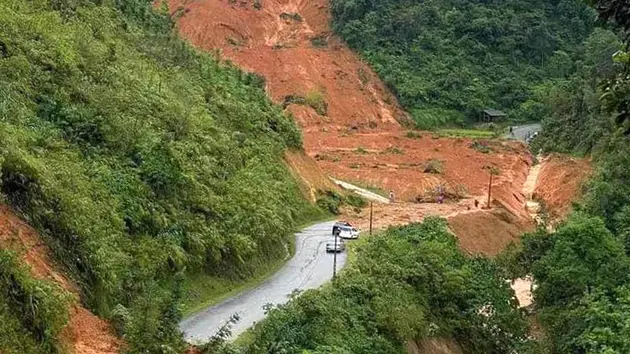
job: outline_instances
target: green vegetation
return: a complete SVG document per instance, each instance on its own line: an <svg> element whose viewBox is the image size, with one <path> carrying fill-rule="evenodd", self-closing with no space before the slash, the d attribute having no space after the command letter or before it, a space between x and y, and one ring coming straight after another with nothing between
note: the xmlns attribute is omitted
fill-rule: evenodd
<svg viewBox="0 0 630 354"><path fill-rule="evenodd" d="M424 173L439 174L443 173L443 161L442 161L435 159L431 159L426 162L426 163L424 167Z"/></svg>
<svg viewBox="0 0 630 354"><path fill-rule="evenodd" d="M344 205L348 205L358 209L362 208L367 206L367 202L361 197L357 195L353 194L349 194L345 196L341 194L334 191L326 190L328 191L318 191L317 204L321 209L329 212L334 215L339 215L341 211L340 208Z"/></svg>
<svg viewBox="0 0 630 354"><path fill-rule="evenodd" d="M627 333L630 286L628 275L630 263L623 240L610 232L600 218L581 213L576 213L556 231L549 234L542 229L537 232L523 237L523 247L504 256L514 277L532 274L537 284L534 294L537 317L545 332L545 338L539 343L535 353L626 353L630 347Z"/></svg>
<svg viewBox="0 0 630 354"><path fill-rule="evenodd" d="M419 139L423 136L419 133L414 131L408 131L405 136L408 138L413 139Z"/></svg>
<svg viewBox="0 0 630 354"><path fill-rule="evenodd" d="M487 142L482 140L476 140L471 143L470 148L482 153L486 154L494 151L493 150L490 146L489 146Z"/></svg>
<svg viewBox="0 0 630 354"><path fill-rule="evenodd" d="M175 35L167 9L153 10L151 3L143 0L111 2L6 0L0 3L0 190L5 200L40 230L56 256L83 291L85 304L100 316L112 320L132 352L179 352L185 347L177 326L184 279L200 273L237 282L257 274L261 264L273 264L286 255L284 249L295 226L305 220L314 209L303 197L282 159L284 149L301 147L301 137L291 118L270 102L264 93L264 78L244 72L210 55L199 53ZM57 332L27 325L27 331L36 331L38 345L50 350L49 337ZM6 317L6 304L0 306L1 316Z"/></svg>
<svg viewBox="0 0 630 354"><path fill-rule="evenodd" d="M320 91L315 90L308 93L305 97L298 95L290 95L286 96L283 103L283 107L286 108L290 104L294 104L305 105L309 106L315 110L318 114L323 116L327 115L328 105L325 99L324 94Z"/></svg>
<svg viewBox="0 0 630 354"><path fill-rule="evenodd" d="M418 127L425 129L477 121L482 110L489 108L503 109L512 120L538 120L547 108L541 101L548 86L571 75L581 65L576 61L583 49L582 43L593 30L595 12L580 1L573 0L543 1L512 0L502 1L451 0L394 0L372 1L332 0L334 28L347 42L365 58L412 115Z"/></svg>
<svg viewBox="0 0 630 354"><path fill-rule="evenodd" d="M299 13L290 13L284 12L279 15L279 16L282 20L289 21L301 22L304 20L303 19Z"/></svg>
<svg viewBox="0 0 630 354"><path fill-rule="evenodd" d="M200 273L189 276L183 284L182 315L185 316L193 314L247 290L252 289L261 284L282 267L287 259L293 254L294 242L287 246L287 252L283 258L277 258L271 262L264 260L258 260L258 268L254 275L245 280L237 278L234 279L209 275L205 273Z"/></svg>
<svg viewBox="0 0 630 354"><path fill-rule="evenodd" d="M381 152L381 154L387 154L400 155L404 155L404 150L396 146L391 146Z"/></svg>
<svg viewBox="0 0 630 354"><path fill-rule="evenodd" d="M34 280L29 274L29 270L20 264L16 256L5 250L0 250L0 352L9 354L54 353L64 352L58 340L61 331L68 321L68 309L71 299L69 294L51 282L38 280Z"/></svg>
<svg viewBox="0 0 630 354"><path fill-rule="evenodd" d="M550 112L543 121L543 133L533 142L533 149L579 154L591 154L597 167L595 176L585 187L583 201L577 205L577 212L554 232L549 233L542 229L525 237L521 248L505 253L506 263L514 275L532 274L538 286L534 293L537 315L545 333L545 339L539 344L538 353L626 353L630 351L628 328L630 289L630 241L630 142L627 117L630 92L628 57L618 37L608 30L596 29L585 42L581 65L574 75L550 88L546 95ZM627 4L616 1L593 1L603 19L614 19L626 40L628 31Z"/></svg>
<svg viewBox="0 0 630 354"><path fill-rule="evenodd" d="M440 129L436 132L441 136L450 137L460 137L478 139L487 139L495 137L496 133L492 131L471 129Z"/></svg>
<svg viewBox="0 0 630 354"><path fill-rule="evenodd" d="M383 234L367 238L356 246L356 259L331 286L308 291L288 303L270 312L269 317L255 327L242 348L235 348L218 340L207 349L208 353L220 352L219 347L226 353L402 353L407 340L421 340L425 338L453 338L464 347L466 353L508 353L526 347L524 316L518 311L508 282L501 278L499 270L491 260L478 257L468 257L458 249L457 240L448 230L444 219L429 218L424 223L389 229Z"/></svg>
<svg viewBox="0 0 630 354"><path fill-rule="evenodd" d="M322 34L311 38L311 44L316 48L326 48L328 45L328 34Z"/></svg>

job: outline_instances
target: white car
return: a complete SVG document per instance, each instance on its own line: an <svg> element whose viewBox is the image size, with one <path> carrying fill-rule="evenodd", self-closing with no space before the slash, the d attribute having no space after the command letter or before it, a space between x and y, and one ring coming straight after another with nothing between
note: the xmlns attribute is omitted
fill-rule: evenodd
<svg viewBox="0 0 630 354"><path fill-rule="evenodd" d="M334 240L326 244L326 252L333 252L337 253L338 252L342 252L345 250L345 246L344 242L340 239L339 239L335 242Z"/></svg>
<svg viewBox="0 0 630 354"><path fill-rule="evenodd" d="M343 239L358 239L359 237L359 232L356 228L348 226L341 226L338 228L339 232L338 236L342 238Z"/></svg>

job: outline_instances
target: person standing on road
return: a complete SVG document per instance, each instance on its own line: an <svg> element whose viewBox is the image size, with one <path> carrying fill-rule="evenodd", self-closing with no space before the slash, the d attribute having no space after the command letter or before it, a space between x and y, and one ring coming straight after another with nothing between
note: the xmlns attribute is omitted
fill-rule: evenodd
<svg viewBox="0 0 630 354"><path fill-rule="evenodd" d="M514 136L513 127L514 126L510 126L509 128L509 132L511 136Z"/></svg>
<svg viewBox="0 0 630 354"><path fill-rule="evenodd" d="M391 203L394 203L395 199L394 201L395 197L394 199L394 194L393 190L390 190L389 193L389 199Z"/></svg>

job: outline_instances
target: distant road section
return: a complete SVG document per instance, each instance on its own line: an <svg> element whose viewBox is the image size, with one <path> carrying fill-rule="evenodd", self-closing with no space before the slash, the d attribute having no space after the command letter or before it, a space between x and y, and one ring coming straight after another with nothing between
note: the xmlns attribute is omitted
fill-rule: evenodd
<svg viewBox="0 0 630 354"><path fill-rule="evenodd" d="M511 138L523 141L527 138L528 134L541 130L541 124L537 123L533 123L535 124L530 124L518 126L513 126L513 131L514 135L510 135L509 133L504 137L508 138Z"/></svg>
<svg viewBox="0 0 630 354"><path fill-rule="evenodd" d="M332 278L333 264L333 254L326 253L325 247L326 243L332 241L332 228L334 221L317 224L307 228L296 234L296 251L294 257L275 274L258 287L240 294L205 310L184 320L180 324L180 328L189 342L205 341L217 333L218 329L226 323L234 313L240 316L240 321L232 327L232 336L235 338L257 322L265 318L263 307L267 304L283 304L287 302L291 293L295 290L304 290L317 288ZM346 253L337 253L337 270L342 269L346 261Z"/></svg>

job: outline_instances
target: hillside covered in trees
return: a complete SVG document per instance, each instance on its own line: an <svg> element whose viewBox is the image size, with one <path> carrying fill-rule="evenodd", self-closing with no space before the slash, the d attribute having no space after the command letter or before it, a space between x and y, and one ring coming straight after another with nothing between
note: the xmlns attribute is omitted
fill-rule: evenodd
<svg viewBox="0 0 630 354"><path fill-rule="evenodd" d="M97 314L113 322L133 352L169 353L182 351L185 345L177 328L182 282L191 274L202 273L233 278L248 277L269 262L284 258L295 226L320 212L307 202L282 159L285 149L301 149L301 136L293 121L265 96L264 80L192 48L173 33L174 25L165 9L153 9L148 1L32 1L8 0L0 2L0 185L2 201L13 207L44 235L57 260L68 270L84 295L82 301ZM14 256L0 254L0 303L0 352L13 353L16 343L23 343L19 353L48 353L60 350L56 335L64 322L63 296L28 279L27 272L15 269Z"/></svg>
<svg viewBox="0 0 630 354"><path fill-rule="evenodd" d="M583 2L574 0L535 1L517 0L500 1L456 0L429 0L425 1L399 0L332 0L334 28L374 69L412 115L418 127L426 129L446 124L470 123L478 120L482 109L491 108L506 110L513 120L536 120L546 113L542 100L549 85L568 76L579 68L584 49L583 42L594 28L595 12Z"/></svg>
<svg viewBox="0 0 630 354"><path fill-rule="evenodd" d="M581 68L554 89L547 98L551 113L542 121L543 133L534 143L534 149L539 149L591 156L596 166L596 174L584 188L585 194L571 218L554 232L540 231L524 238L522 248L509 263L515 266L516 274L532 273L539 286L534 295L541 323L546 334L539 352L558 353L625 353L630 351L629 319L630 311L630 185L630 122L627 109L630 98L628 39L630 24L625 1L592 1L601 18L612 24L612 29L619 32L624 43L610 31L597 29L586 43L586 60Z"/></svg>

